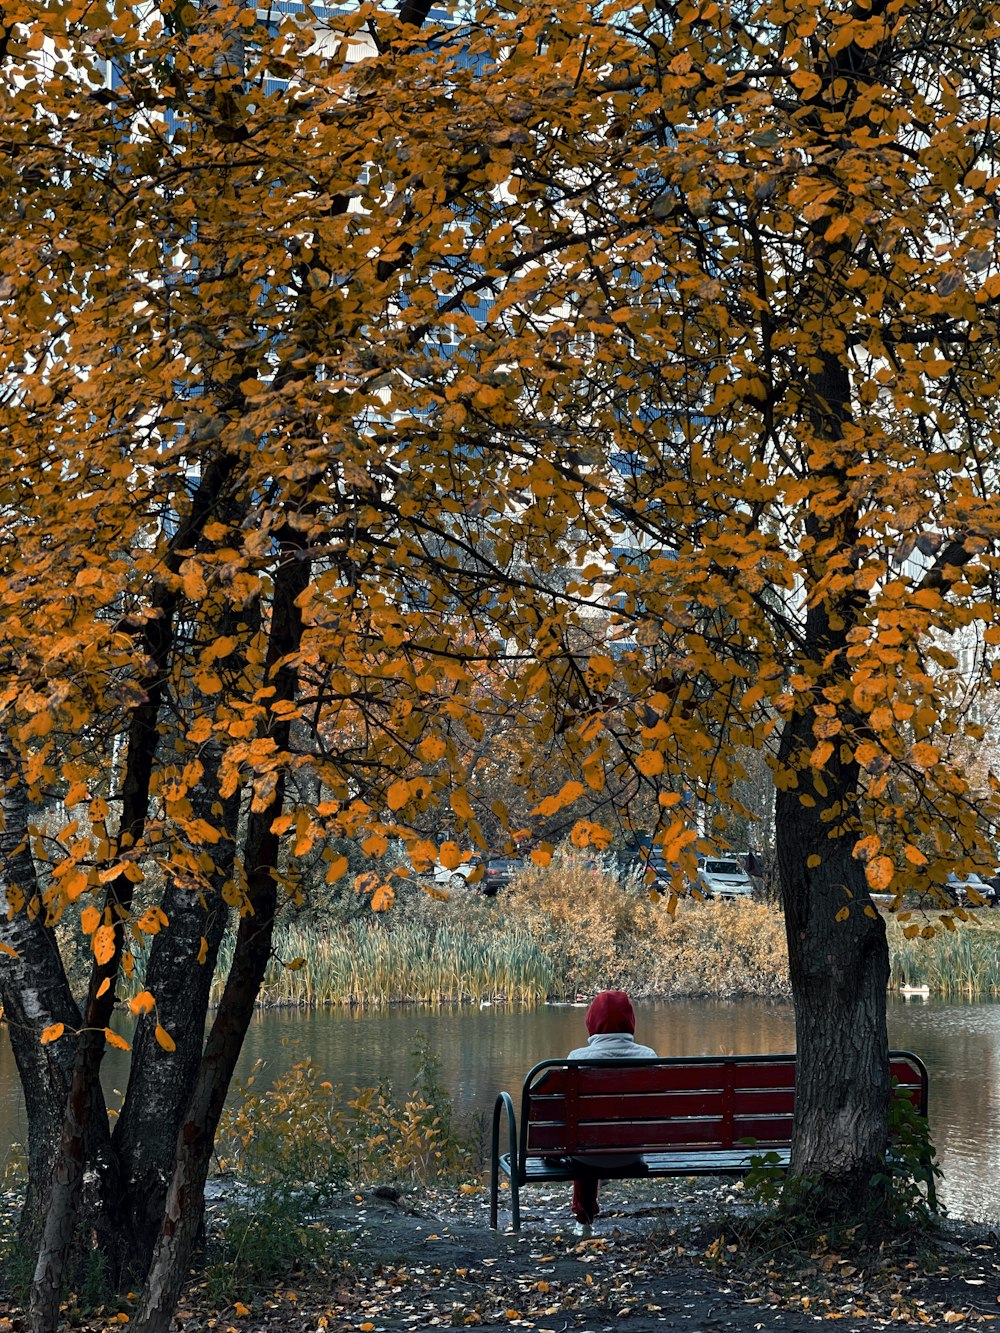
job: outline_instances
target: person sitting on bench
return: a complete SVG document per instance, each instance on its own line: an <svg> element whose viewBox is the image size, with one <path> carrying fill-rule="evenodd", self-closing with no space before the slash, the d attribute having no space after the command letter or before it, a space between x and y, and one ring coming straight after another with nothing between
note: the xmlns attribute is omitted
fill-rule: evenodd
<svg viewBox="0 0 1000 1333"><path fill-rule="evenodd" d="M578 1060L655 1058L657 1054L652 1048L638 1043L634 1040L635 1016L630 999L624 991L612 990L598 993L586 1011L585 1022L589 1034L587 1046L572 1050L567 1059ZM592 1224L599 1212L598 1191L602 1168L633 1166L642 1158L604 1157L595 1154L572 1159L581 1169L579 1175L575 1176L571 1208L576 1221L576 1234L584 1236L590 1234Z"/></svg>

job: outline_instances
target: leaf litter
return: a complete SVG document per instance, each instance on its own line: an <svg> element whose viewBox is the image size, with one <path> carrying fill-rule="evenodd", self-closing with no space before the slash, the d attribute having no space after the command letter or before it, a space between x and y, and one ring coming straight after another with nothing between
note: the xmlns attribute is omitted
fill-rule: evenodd
<svg viewBox="0 0 1000 1333"><path fill-rule="evenodd" d="M614 1182L591 1238L574 1237L565 1191L531 1191L523 1200L521 1233L489 1230L486 1196L481 1190L425 1188L398 1195L393 1189L346 1194L319 1214L312 1225L326 1231L327 1245L272 1289L247 1292L221 1308L208 1297L207 1284L196 1279L178 1309L174 1327L189 1333L320 1333L405 1333L416 1329L467 1328L486 1333L525 1328L541 1333L628 1333L802 1331L831 1321L841 1333L897 1327L1000 1327L1000 1261L996 1235L985 1228L952 1223L914 1247L885 1245L873 1255L838 1254L820 1237L812 1251L778 1252L755 1239L753 1212L741 1203L739 1186L689 1182ZM67 1300L66 1321L86 1333L126 1327L137 1300L131 1298L85 1314ZM20 1333L28 1327L22 1312L0 1299L0 1333Z"/></svg>

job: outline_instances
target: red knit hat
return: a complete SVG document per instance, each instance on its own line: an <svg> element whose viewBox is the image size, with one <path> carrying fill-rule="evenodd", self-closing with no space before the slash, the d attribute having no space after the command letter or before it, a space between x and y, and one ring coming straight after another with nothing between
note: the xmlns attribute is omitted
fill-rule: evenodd
<svg viewBox="0 0 1000 1333"><path fill-rule="evenodd" d="M614 990L599 993L590 1005L584 1018L589 1035L604 1033L635 1033L635 1017L632 1005L628 996L624 991Z"/></svg>

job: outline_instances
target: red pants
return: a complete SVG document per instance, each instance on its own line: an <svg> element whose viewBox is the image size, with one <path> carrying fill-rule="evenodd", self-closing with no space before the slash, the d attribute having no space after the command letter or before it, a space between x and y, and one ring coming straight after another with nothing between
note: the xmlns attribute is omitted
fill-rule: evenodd
<svg viewBox="0 0 1000 1333"><path fill-rule="evenodd" d="M599 1176L591 1171L575 1176L574 1181L571 1209L575 1219L579 1222L587 1224L593 1222L600 1212L598 1201Z"/></svg>

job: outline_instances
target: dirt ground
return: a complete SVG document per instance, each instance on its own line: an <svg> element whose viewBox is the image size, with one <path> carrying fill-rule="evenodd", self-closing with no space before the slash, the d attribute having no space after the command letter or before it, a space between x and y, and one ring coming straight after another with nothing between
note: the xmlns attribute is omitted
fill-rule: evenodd
<svg viewBox="0 0 1000 1333"><path fill-rule="evenodd" d="M843 1333L913 1324L932 1328L1000 1326L1000 1240L990 1229L947 1221L931 1238L916 1234L868 1253L864 1260L839 1254L822 1236L803 1247L773 1227L765 1231L736 1183L644 1181L606 1183L602 1188L602 1213L589 1240L572 1235L567 1186L533 1188L522 1193L522 1230L513 1234L505 1212L498 1232L488 1227L488 1196L483 1188L417 1190L399 1195L389 1189L342 1196L315 1216L318 1255L303 1270L221 1307L197 1277L177 1313L175 1328L190 1333L319 1333L417 1333L426 1329L467 1328L486 1333L526 1329L542 1333L755 1333L759 1330L796 1333L836 1320ZM82 1317L67 1310L67 1324L88 1333L126 1327L135 1304ZM0 1333L17 1333L26 1328L23 1313L0 1300ZM227 1203L219 1197L211 1207L219 1218Z"/></svg>
<svg viewBox="0 0 1000 1333"><path fill-rule="evenodd" d="M737 1184L610 1182L602 1188L603 1213L590 1240L572 1236L566 1187L534 1188L522 1193L522 1231L489 1230L487 1192L432 1191L396 1198L375 1192L345 1197L326 1219L342 1237L323 1281L318 1273L224 1314L213 1327L251 1332L321 1329L381 1333L463 1326L488 1333L527 1328L542 1333L609 1333L620 1328L636 1333L709 1333L815 1329L818 1323L837 1320L844 1333L912 1323L932 1327L989 1325L1000 1319L1000 1255L995 1234L984 1228L947 1224L930 1246L898 1243L870 1257L862 1269L817 1238L812 1252L746 1244L747 1210ZM719 1219L728 1213L733 1222L730 1234ZM190 1330L199 1319L181 1321Z"/></svg>

